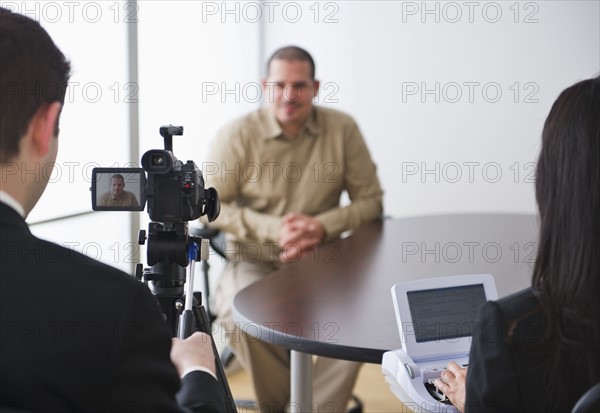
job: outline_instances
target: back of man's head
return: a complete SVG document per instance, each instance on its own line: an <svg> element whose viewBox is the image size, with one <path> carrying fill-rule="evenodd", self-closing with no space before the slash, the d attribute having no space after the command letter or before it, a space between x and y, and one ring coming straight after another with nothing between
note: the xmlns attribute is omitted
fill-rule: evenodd
<svg viewBox="0 0 600 413"><path fill-rule="evenodd" d="M54 102L63 103L70 74L70 65L63 54L56 46L45 30L34 20L0 7L0 162L6 162L18 155L20 138L24 135L33 116L41 106ZM58 120L54 131L58 135Z"/></svg>
<svg viewBox="0 0 600 413"><path fill-rule="evenodd" d="M269 59L267 63L267 76L269 75L271 62L274 60L301 61L305 61L309 63L310 69L310 75L311 79L315 79L315 64L313 59L311 55L305 50L299 47L295 46L287 46L279 49L274 52Z"/></svg>

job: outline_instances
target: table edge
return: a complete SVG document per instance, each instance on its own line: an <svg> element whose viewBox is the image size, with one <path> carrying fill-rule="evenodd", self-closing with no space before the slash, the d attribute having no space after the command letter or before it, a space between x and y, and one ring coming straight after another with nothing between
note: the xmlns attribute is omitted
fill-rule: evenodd
<svg viewBox="0 0 600 413"><path fill-rule="evenodd" d="M387 350L348 346L312 340L288 334L283 333L252 321L239 313L236 307L234 298L232 313L234 321L240 325L257 327L252 329L244 328L244 332L248 335L262 341L278 345L288 349L314 355L351 361L377 364L381 364L383 355ZM255 330L258 334L252 334ZM266 341L264 337L270 337Z"/></svg>

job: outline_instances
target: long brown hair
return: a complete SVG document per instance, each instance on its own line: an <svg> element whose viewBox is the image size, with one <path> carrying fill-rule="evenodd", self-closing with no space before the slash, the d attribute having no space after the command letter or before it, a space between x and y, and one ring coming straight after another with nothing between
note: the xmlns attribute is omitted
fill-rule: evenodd
<svg viewBox="0 0 600 413"><path fill-rule="evenodd" d="M536 194L540 217L539 249L533 273L532 285L546 319L545 341L552 355L547 371L545 388L549 397L546 401L550 410L570 410L576 401L587 389L600 380L600 76L576 84L563 91L553 105L544 126L541 151L537 165Z"/></svg>

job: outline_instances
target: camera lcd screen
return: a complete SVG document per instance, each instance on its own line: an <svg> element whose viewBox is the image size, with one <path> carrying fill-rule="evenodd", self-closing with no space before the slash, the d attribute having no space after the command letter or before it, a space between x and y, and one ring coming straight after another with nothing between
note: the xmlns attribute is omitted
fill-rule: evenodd
<svg viewBox="0 0 600 413"><path fill-rule="evenodd" d="M141 168L94 168L92 172L92 209L98 211L140 211L144 210L146 200L144 190L146 182L145 171Z"/></svg>

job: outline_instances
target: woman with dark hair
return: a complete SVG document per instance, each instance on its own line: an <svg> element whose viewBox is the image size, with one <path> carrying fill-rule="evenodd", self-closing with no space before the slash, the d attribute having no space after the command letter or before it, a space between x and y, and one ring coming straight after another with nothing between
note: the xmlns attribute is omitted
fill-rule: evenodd
<svg viewBox="0 0 600 413"><path fill-rule="evenodd" d="M471 348L468 371L452 362L435 383L460 411L478 412L570 411L580 396L600 380L600 76L576 84L563 91L553 105L544 126L541 151L537 165L536 192L540 222L539 248L530 288L495 302L487 302L481 309Z"/></svg>

